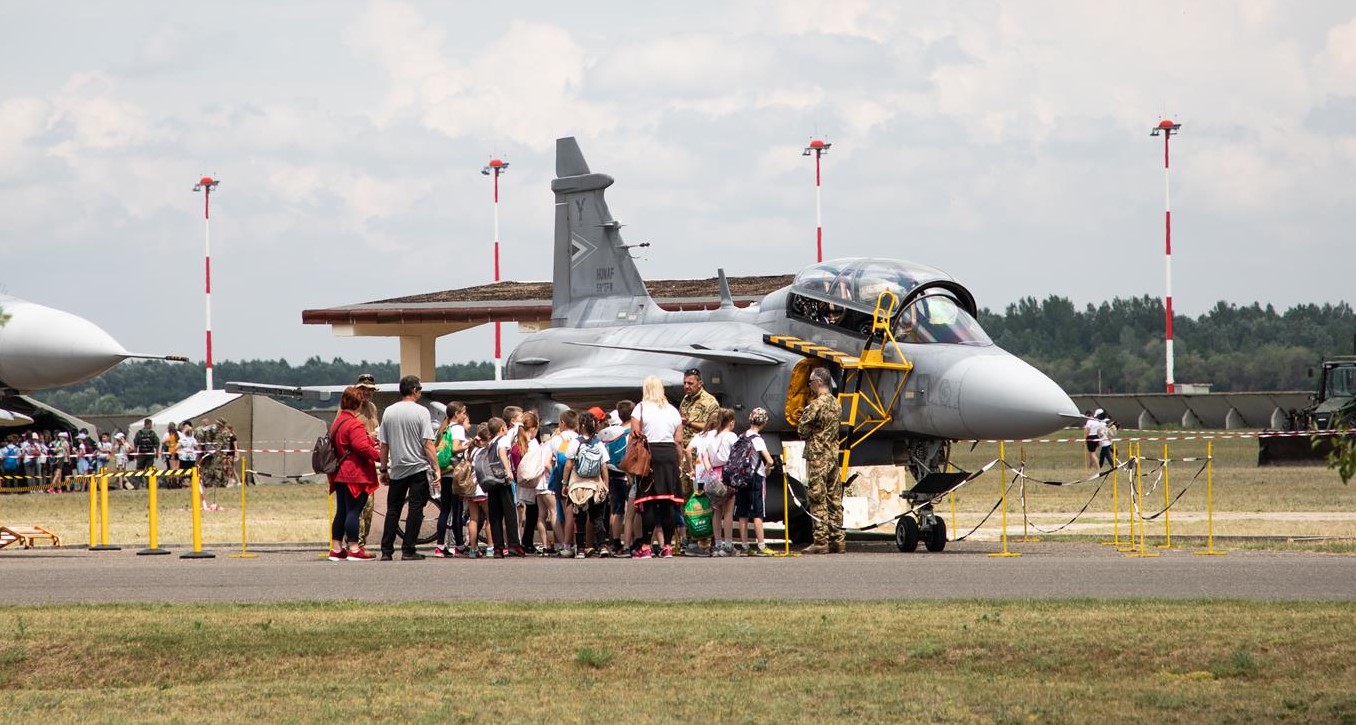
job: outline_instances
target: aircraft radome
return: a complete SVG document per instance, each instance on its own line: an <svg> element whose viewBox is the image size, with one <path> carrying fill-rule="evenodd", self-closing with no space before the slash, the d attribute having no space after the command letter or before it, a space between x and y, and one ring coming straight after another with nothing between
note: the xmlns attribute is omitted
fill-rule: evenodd
<svg viewBox="0 0 1356 725"><path fill-rule="evenodd" d="M0 425L19 426L32 424L32 419L22 413L6 410L6 404L12 402L15 396L41 390L76 384L97 376L125 359L136 358L184 360L180 357L129 353L106 332L92 322L76 315L15 297L0 295L0 310L8 319L0 328L0 413Z"/></svg>

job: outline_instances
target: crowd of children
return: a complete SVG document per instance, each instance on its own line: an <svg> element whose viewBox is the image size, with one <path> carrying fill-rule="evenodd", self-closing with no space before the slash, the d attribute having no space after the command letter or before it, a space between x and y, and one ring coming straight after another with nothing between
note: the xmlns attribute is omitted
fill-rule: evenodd
<svg viewBox="0 0 1356 725"><path fill-rule="evenodd" d="M509 406L497 417L473 424L464 405L451 402L435 439L441 478L434 496L439 499L442 516L436 529L434 557L505 557L534 555L574 558L627 556L634 558L669 555L674 549L642 524L643 505L637 506L637 495L649 490L647 478L628 474L620 468L632 438L634 403L623 399L608 413L597 407L587 411L563 410L557 417L554 430L548 434L538 412ZM774 462L759 431L769 418L762 408L750 412L745 432L736 434L736 413L727 407L713 413L703 433L683 442L681 472L692 483L692 494L710 506L714 530L709 538L690 536L678 551L690 556L772 555L764 542L763 525L766 476ZM685 525L678 514L671 523L670 530Z"/></svg>

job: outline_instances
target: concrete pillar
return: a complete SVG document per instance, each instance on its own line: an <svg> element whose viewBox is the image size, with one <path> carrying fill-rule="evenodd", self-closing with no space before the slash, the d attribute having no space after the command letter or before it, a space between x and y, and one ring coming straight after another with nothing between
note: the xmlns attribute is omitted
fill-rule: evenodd
<svg viewBox="0 0 1356 725"><path fill-rule="evenodd" d="M409 335L400 337L400 360L401 376L412 375L418 376L422 382L434 382L436 378L436 335Z"/></svg>

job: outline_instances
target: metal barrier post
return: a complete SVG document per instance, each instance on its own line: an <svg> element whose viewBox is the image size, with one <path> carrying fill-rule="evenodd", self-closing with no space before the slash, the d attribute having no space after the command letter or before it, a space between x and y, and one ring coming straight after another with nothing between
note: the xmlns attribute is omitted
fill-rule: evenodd
<svg viewBox="0 0 1356 725"><path fill-rule="evenodd" d="M1002 532L1001 536L1002 546L1002 551L988 554L989 557L1019 557L1022 553L1009 551L1008 546L1007 521L1006 474L1005 449L1004 442L999 441L999 470L1002 516Z"/></svg>
<svg viewBox="0 0 1356 725"><path fill-rule="evenodd" d="M148 499L149 534L148 548L137 551L137 555L166 555L171 553L167 550L159 547L158 521L158 477L154 468L147 471Z"/></svg>
<svg viewBox="0 0 1356 725"><path fill-rule="evenodd" d="M782 468L783 494L783 517L784 539L784 549L783 556L790 556L790 534L789 482L786 470L785 454L783 456Z"/></svg>
<svg viewBox="0 0 1356 725"><path fill-rule="evenodd" d="M97 486L93 484L93 478L88 473L86 476L86 484L88 495L88 507L89 529L88 549L93 550L98 546L98 508L97 499L98 493Z"/></svg>
<svg viewBox="0 0 1356 725"><path fill-rule="evenodd" d="M1142 459L1142 444L1136 444L1136 459L1133 492L1134 507L1131 513L1132 520L1138 519L1139 525L1140 542L1137 550L1133 547L1133 532L1131 539L1131 552L1125 556L1140 558L1151 558L1161 556L1157 553L1148 551L1146 547L1146 536L1147 524L1140 513L1143 506L1142 473L1140 464Z"/></svg>
<svg viewBox="0 0 1356 725"><path fill-rule="evenodd" d="M1172 549L1171 532L1170 509L1171 504L1169 474L1170 467L1169 462L1169 444L1164 441L1163 448L1163 477L1164 500L1165 506L1164 510L1165 536L1164 542L1155 548Z"/></svg>
<svg viewBox="0 0 1356 725"><path fill-rule="evenodd" d="M239 483L241 495L241 551L235 554L231 554L228 558L254 558L258 555L247 552L246 496L246 463L245 456L242 455L240 459L240 476Z"/></svg>
<svg viewBox="0 0 1356 725"><path fill-rule="evenodd" d="M215 558L214 553L203 551L202 546L201 492L200 487L199 470L196 466L191 469L190 479L192 519L192 551L181 554L179 558L196 559Z"/></svg>
<svg viewBox="0 0 1356 725"><path fill-rule="evenodd" d="M1023 535L1021 541L1023 543L1041 542L1040 536L1031 536L1028 531L1029 521L1029 517L1025 487L1026 478L1024 476L1019 483L1021 494L1023 521ZM1020 448L1020 456L1021 468L1024 470L1027 459L1026 454L1025 445Z"/></svg>
<svg viewBox="0 0 1356 725"><path fill-rule="evenodd" d="M1113 442L1113 463L1118 466L1112 470L1113 526L1113 541L1102 542L1103 545L1113 546L1120 550L1123 545L1119 537L1119 498L1118 485L1119 459L1117 447Z"/></svg>
<svg viewBox="0 0 1356 725"><path fill-rule="evenodd" d="M1197 555L1216 556L1226 555L1228 551L1216 550L1213 545L1213 441L1207 441L1206 455L1207 459L1206 467L1207 481L1206 495L1207 517L1207 548L1203 551L1192 552Z"/></svg>
<svg viewBox="0 0 1356 725"><path fill-rule="evenodd" d="M91 485L97 484L99 495L100 523L99 530L99 545L89 547L93 551L111 551L120 550L119 546L109 544L109 511L108 498L109 476L104 472L101 476L92 474Z"/></svg>

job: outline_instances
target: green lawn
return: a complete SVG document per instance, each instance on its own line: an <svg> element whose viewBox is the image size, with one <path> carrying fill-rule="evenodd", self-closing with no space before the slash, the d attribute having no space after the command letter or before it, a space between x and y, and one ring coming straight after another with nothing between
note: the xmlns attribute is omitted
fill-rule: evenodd
<svg viewBox="0 0 1356 725"><path fill-rule="evenodd" d="M16 720L63 722L352 722L857 722L1356 722L1356 660L1349 637L1356 622L1356 605L1348 603L1128 602L965 602L874 603L708 602L681 604L617 602L553 605L510 603L368 605L364 604L196 605L0 608L0 710Z"/></svg>

